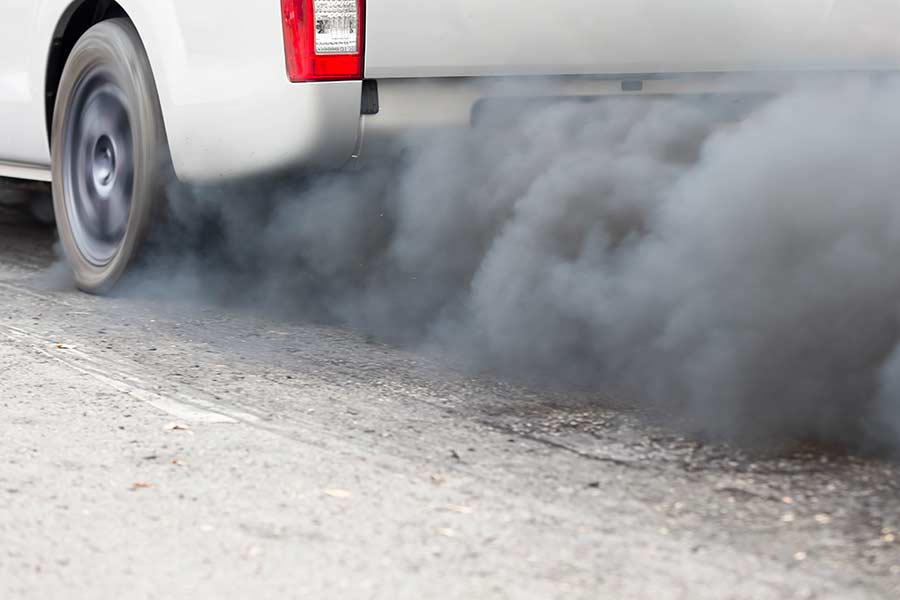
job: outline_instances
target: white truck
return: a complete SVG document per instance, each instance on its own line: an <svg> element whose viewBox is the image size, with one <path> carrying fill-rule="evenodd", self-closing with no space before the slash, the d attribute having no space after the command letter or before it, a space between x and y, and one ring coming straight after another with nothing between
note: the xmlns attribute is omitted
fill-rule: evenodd
<svg viewBox="0 0 900 600"><path fill-rule="evenodd" d="M762 85L766 78L722 76L726 74L856 71L896 71L900 60L900 0L241 0L0 0L0 178L52 182L53 204L61 241L79 287L95 293L109 289L123 272L150 227L163 184L170 173L185 181L211 181L286 169L331 168L388 151L401 133L470 124L478 102L497 93L547 97L738 92Z"/></svg>

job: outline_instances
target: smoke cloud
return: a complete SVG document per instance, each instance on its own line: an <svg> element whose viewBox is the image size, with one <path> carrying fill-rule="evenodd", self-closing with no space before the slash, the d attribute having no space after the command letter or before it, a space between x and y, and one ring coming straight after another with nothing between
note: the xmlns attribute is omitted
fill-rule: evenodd
<svg viewBox="0 0 900 600"><path fill-rule="evenodd" d="M897 83L873 82L797 91L761 102L751 110L722 99L627 99L523 106L522 110L489 110L476 128L415 141L401 160L363 170L218 188L181 188L173 191L171 222L122 289L126 293L224 303L268 311L284 317L335 321L403 346L436 348L462 366L553 385L592 386L677 419L679 426L716 435L878 443L900 440L900 98Z"/></svg>

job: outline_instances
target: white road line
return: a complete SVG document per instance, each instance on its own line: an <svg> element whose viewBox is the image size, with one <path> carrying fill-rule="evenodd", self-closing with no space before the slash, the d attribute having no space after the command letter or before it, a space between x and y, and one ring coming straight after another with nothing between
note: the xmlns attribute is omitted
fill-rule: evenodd
<svg viewBox="0 0 900 600"><path fill-rule="evenodd" d="M13 341L25 343L41 354L95 379L103 384L177 418L196 423L219 423L257 422L259 418L255 415L220 406L208 401L191 397L178 393L173 397L168 397L149 390L137 379L116 368L112 362L97 358L74 347L59 348L59 344L10 325L0 324L0 334Z"/></svg>

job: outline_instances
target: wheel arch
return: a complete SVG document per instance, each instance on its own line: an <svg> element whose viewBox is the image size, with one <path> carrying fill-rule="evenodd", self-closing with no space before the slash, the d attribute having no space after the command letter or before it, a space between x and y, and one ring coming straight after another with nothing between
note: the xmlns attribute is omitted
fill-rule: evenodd
<svg viewBox="0 0 900 600"><path fill-rule="evenodd" d="M85 32L97 23L110 18L121 17L130 18L120 4L114 0L76 0L70 2L58 19L53 32L47 57L44 87L46 129L49 143L51 143L51 131L56 97L65 65L75 45Z"/></svg>
<svg viewBox="0 0 900 600"><path fill-rule="evenodd" d="M147 35L151 34L156 24L148 21L149 17L147 9L141 5L141 0L65 0L62 10L57 9L58 16L51 38L47 55L44 86L45 122L48 145L52 144L51 134L56 97L66 63L75 45L86 31L101 21L114 18L127 18L135 28L143 44L148 57L157 87L161 96L159 72L155 67L152 44ZM168 2L156 1L153 8L161 13L167 8ZM165 131L165 109L163 109L164 127Z"/></svg>

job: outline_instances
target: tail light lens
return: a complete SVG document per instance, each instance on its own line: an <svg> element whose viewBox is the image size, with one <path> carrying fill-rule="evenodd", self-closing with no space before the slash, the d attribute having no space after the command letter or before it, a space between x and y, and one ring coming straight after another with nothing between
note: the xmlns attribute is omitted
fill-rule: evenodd
<svg viewBox="0 0 900 600"><path fill-rule="evenodd" d="M282 9L287 69L290 80L296 82L347 80L363 79L364 49L364 0L282 0Z"/></svg>

